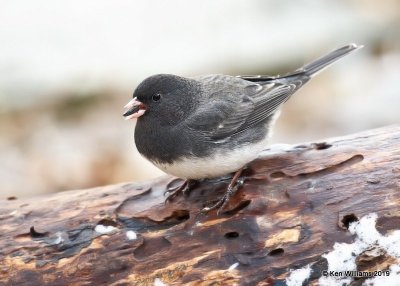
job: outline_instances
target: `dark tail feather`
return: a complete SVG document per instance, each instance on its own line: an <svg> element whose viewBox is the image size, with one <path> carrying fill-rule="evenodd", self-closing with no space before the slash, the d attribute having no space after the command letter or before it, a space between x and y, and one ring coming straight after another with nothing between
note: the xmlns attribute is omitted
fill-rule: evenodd
<svg viewBox="0 0 400 286"><path fill-rule="evenodd" d="M295 71L285 75L276 77L266 76L256 76L252 75L248 76L243 75L238 77L249 81L261 83L267 83L272 80L279 79L290 79L293 77L302 78L303 83L307 82L309 79L336 61L348 54L363 47L363 45L349 44L349 45L342 47L331 52L296 70Z"/></svg>
<svg viewBox="0 0 400 286"><path fill-rule="evenodd" d="M361 45L352 44L348 45L333 51L324 56L321 57L297 70L292 74L288 76L292 75L302 73L310 77L314 76L314 75L344 56L358 49L364 47Z"/></svg>

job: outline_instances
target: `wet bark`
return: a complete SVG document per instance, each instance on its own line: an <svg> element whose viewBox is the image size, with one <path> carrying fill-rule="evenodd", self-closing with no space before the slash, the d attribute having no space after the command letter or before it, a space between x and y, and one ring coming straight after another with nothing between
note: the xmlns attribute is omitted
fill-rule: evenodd
<svg viewBox="0 0 400 286"><path fill-rule="evenodd" d="M347 229L350 223L371 212L378 213L377 229L384 234L400 227L400 126L392 126L348 136L299 145L274 146L260 154L260 158L250 164L244 173L245 184L232 199L223 213L218 216L215 211L206 215L199 213L203 207L211 205L221 197L229 181L229 177L200 182L185 196L179 196L165 206L163 193L170 187L182 182L169 176L145 183L127 183L84 190L71 191L26 199L11 198L0 202L0 285L153 285L157 278L168 285L284 285L290 269L296 269L312 263L313 272L308 283L315 284L322 271L327 268L327 262L321 255L331 250L335 242L351 242L354 238ZM383 256L379 260L366 257L358 259L360 269L374 269L378 264L387 266L391 258Z"/></svg>

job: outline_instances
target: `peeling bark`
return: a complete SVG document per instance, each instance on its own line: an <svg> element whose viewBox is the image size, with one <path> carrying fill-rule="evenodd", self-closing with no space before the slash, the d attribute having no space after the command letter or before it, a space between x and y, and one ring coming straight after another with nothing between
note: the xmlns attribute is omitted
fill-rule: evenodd
<svg viewBox="0 0 400 286"><path fill-rule="evenodd" d="M290 269L297 269L311 263L313 271L309 283L315 286L322 270L327 270L327 261L321 255L331 250L335 242L352 242L354 238L348 231L349 224L372 212L378 213L377 228L383 235L400 228L400 126L379 129L316 143L282 147L264 151L244 172L245 184L232 199L224 212L218 217L214 211L206 215L199 213L203 207L211 205L221 197L229 181L229 177L198 183L187 196L179 196L165 206L163 192L172 185L180 183L177 178L165 177L146 183L128 183L85 190L71 191L21 200L14 198L0 202L0 285L153 285L156 278L170 285L284 285ZM399 261L383 253L373 254L367 251L356 259L359 270L384 269Z"/></svg>

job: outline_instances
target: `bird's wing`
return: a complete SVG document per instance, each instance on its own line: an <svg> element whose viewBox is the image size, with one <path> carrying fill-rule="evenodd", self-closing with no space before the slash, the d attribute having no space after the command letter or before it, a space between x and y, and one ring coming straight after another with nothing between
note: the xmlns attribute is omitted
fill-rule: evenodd
<svg viewBox="0 0 400 286"><path fill-rule="evenodd" d="M214 88L209 89L214 91L213 95L208 97L208 101L203 103L186 122L190 129L203 133L204 137L213 140L217 140L232 136L266 120L301 86L303 82L297 79L290 80L286 79L283 80L270 78L262 80L257 83L251 82L238 78L230 82L228 77L224 87L220 88L216 93ZM221 87L221 80L218 85Z"/></svg>
<svg viewBox="0 0 400 286"><path fill-rule="evenodd" d="M187 123L189 128L195 131L203 133L203 137L207 139L218 140L233 135L246 121L254 110L255 108L254 103L248 98L244 98L240 101L228 100L211 100L199 107L193 115L188 118Z"/></svg>

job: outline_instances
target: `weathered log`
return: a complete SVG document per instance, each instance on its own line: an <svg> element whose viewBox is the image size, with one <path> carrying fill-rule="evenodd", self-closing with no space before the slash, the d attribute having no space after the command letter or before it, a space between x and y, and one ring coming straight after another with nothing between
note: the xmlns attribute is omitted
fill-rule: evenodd
<svg viewBox="0 0 400 286"><path fill-rule="evenodd" d="M349 224L370 213L378 214L377 228L380 233L387 234L400 227L400 126L393 126L314 143L291 146L274 146L261 154L245 171L245 184L232 199L224 212L218 216L215 211L205 215L199 211L219 199L229 182L229 177L200 182L188 195L175 198L171 203L165 205L163 194L167 188L180 182L170 176L146 183L128 183L85 190L78 190L25 199L10 198L0 202L0 285L153 285L156 278L169 285L285 285L290 270L310 265L312 272L307 283L316 285L322 270L327 269L327 261L322 255L332 250L335 242L352 242L355 237L348 231ZM398 260L389 255L381 255L379 259L371 258L365 253L357 258L358 269L385 269ZM364 279L352 281L359 285Z"/></svg>

